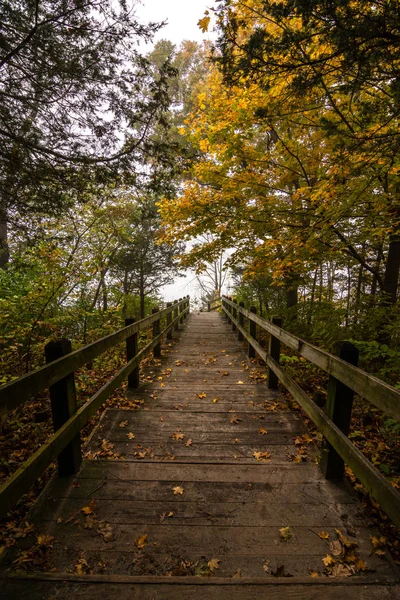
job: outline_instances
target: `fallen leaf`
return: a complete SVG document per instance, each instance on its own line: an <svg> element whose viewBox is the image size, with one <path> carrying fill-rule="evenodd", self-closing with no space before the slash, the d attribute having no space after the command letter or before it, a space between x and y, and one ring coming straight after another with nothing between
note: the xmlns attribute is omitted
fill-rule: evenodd
<svg viewBox="0 0 400 600"><path fill-rule="evenodd" d="M120 421L119 427L123 428L127 426L128 425L128 421L126 420L121 422Z"/></svg>
<svg viewBox="0 0 400 600"><path fill-rule="evenodd" d="M97 531L102 538L106 542L112 541L114 539L114 535L112 527L109 523L101 523Z"/></svg>
<svg viewBox="0 0 400 600"><path fill-rule="evenodd" d="M95 511L96 507L95 501L93 497L88 506L82 508L81 511L86 515L92 514Z"/></svg>
<svg viewBox="0 0 400 600"><path fill-rule="evenodd" d="M340 541L344 547L348 549L355 548L358 546L358 542L351 542L340 530L336 529L334 530L337 534Z"/></svg>
<svg viewBox="0 0 400 600"><path fill-rule="evenodd" d="M255 452L257 451L253 452L253 455L256 460L261 462L265 462L269 460L271 455L270 454L269 452Z"/></svg>
<svg viewBox="0 0 400 600"><path fill-rule="evenodd" d="M213 558L208 561L207 565L209 569L212 573L217 569L219 569L219 565L220 561L221 560Z"/></svg>
<svg viewBox="0 0 400 600"><path fill-rule="evenodd" d="M183 495L184 491L184 490L181 486L177 486L173 488L174 495Z"/></svg>
<svg viewBox="0 0 400 600"><path fill-rule="evenodd" d="M329 574L330 577L343 577L350 576L354 573L353 572L349 567L341 563L336 563L333 567Z"/></svg>
<svg viewBox="0 0 400 600"><path fill-rule="evenodd" d="M266 435L268 433L266 429L264 428L259 428L259 433L262 435Z"/></svg>
<svg viewBox="0 0 400 600"><path fill-rule="evenodd" d="M289 526L278 529L279 530L281 539L286 542L287 541L292 537L292 534Z"/></svg>
<svg viewBox="0 0 400 600"><path fill-rule="evenodd" d="M358 571L364 571L367 569L367 565L366 564L362 559L358 559L355 564L354 566L357 572Z"/></svg>
<svg viewBox="0 0 400 600"><path fill-rule="evenodd" d="M239 385L243 385L244 383L244 382L239 380L238 382L237 380L237 384Z"/></svg>
<svg viewBox="0 0 400 600"><path fill-rule="evenodd" d="M342 554L343 548L340 540L330 541L329 547L331 555L335 557L339 556Z"/></svg>
<svg viewBox="0 0 400 600"><path fill-rule="evenodd" d="M265 559L263 563L263 568L264 572L268 573L270 568L270 561L266 559Z"/></svg>
<svg viewBox="0 0 400 600"><path fill-rule="evenodd" d="M316 571L310 571L310 577L313 578L317 578L319 577L319 573Z"/></svg>
<svg viewBox="0 0 400 600"><path fill-rule="evenodd" d="M192 439L188 439L185 444L186 447L188 447L192 446Z"/></svg>
<svg viewBox="0 0 400 600"><path fill-rule="evenodd" d="M160 522L162 522L167 518L169 518L173 516L174 514L171 510L169 513L165 512L160 515Z"/></svg>
<svg viewBox="0 0 400 600"><path fill-rule="evenodd" d="M172 434L172 439L177 441L182 440L184 439L185 435L178 430L178 431Z"/></svg>
<svg viewBox="0 0 400 600"><path fill-rule="evenodd" d="M143 549L147 544L147 540L148 534L143 534L143 535L137 538L134 543L138 549Z"/></svg>
<svg viewBox="0 0 400 600"><path fill-rule="evenodd" d="M52 547L52 544L54 540L54 538L55 537L43 534L42 534L37 536L37 542L39 546L46 547Z"/></svg>
<svg viewBox="0 0 400 600"><path fill-rule="evenodd" d="M216 398L213 398L212 402L213 400L213 403L217 403L218 399L219 398L214 397Z"/></svg>
<svg viewBox="0 0 400 600"><path fill-rule="evenodd" d="M329 567L335 564L336 562L334 558L330 555L325 556L327 557L322 558L322 561L325 567Z"/></svg>
<svg viewBox="0 0 400 600"><path fill-rule="evenodd" d="M236 414L231 417L230 421L232 424L236 424L240 422L241 421L243 420Z"/></svg>
<svg viewBox="0 0 400 600"><path fill-rule="evenodd" d="M318 533L318 536L322 539L329 539L329 533L322 531Z"/></svg>
<svg viewBox="0 0 400 600"><path fill-rule="evenodd" d="M135 439L135 434L134 434L131 432L130 431L127 435L129 439Z"/></svg>
<svg viewBox="0 0 400 600"><path fill-rule="evenodd" d="M76 573L81 575L82 574L87 573L89 570L89 566L85 558L80 558L75 565L75 569Z"/></svg>
<svg viewBox="0 0 400 600"><path fill-rule="evenodd" d="M207 394L205 393L200 393L196 395L198 396L197 397L201 399L206 398Z"/></svg>
<svg viewBox="0 0 400 600"><path fill-rule="evenodd" d="M87 515L85 519L84 529L89 529L89 530L93 529L93 528L96 523L95 515Z"/></svg>

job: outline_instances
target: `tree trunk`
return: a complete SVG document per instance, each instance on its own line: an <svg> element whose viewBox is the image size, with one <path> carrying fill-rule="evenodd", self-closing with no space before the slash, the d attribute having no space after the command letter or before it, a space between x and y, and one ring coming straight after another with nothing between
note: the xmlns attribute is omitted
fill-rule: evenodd
<svg viewBox="0 0 400 600"><path fill-rule="evenodd" d="M8 232L7 213L5 208L0 207L0 268L4 269L7 265L10 257L8 245Z"/></svg>
<svg viewBox="0 0 400 600"><path fill-rule="evenodd" d="M140 274L139 288L140 306L140 319L144 319L145 317L145 298L144 279L144 275L142 271Z"/></svg>
<svg viewBox="0 0 400 600"><path fill-rule="evenodd" d="M385 269L384 281L382 289L383 297L383 306L390 306L396 303L400 269L400 232L396 232L391 235L390 238L388 254Z"/></svg>
<svg viewBox="0 0 400 600"><path fill-rule="evenodd" d="M307 321L307 325L311 327L313 313L314 309L315 295L316 289L316 285L318 272L318 268L317 268L314 273L313 281L312 286L310 302L310 307L308 316Z"/></svg>

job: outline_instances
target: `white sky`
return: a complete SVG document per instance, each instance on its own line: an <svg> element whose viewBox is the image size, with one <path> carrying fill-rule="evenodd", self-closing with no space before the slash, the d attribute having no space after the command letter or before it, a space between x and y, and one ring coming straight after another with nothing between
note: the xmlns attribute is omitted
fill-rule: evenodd
<svg viewBox="0 0 400 600"><path fill-rule="evenodd" d="M204 33L199 29L197 22L204 17L205 11L214 5L213 0L141 0L136 7L136 15L141 22L161 22L167 20L168 24L160 30L154 38L154 42L163 39L168 39L178 46L184 40L188 40L200 42L204 40L213 40L215 36L212 31L212 19L208 32ZM174 284L163 287L160 292L165 301L171 301L190 294L191 300L200 295L199 287L194 274L189 272L185 277L177 278ZM152 46L150 46L143 51L150 51ZM213 15L210 10L211 20Z"/></svg>
<svg viewBox="0 0 400 600"><path fill-rule="evenodd" d="M156 22L161 22L167 20L168 24L160 30L154 39L155 42L161 39L167 39L178 45L182 40L192 40L200 42L203 40L212 40L213 36L212 31L204 33L198 28L197 23L203 17L206 10L214 4L213 0L139 0L136 9L136 13L140 21L147 22L151 21ZM213 26L210 24L210 31Z"/></svg>

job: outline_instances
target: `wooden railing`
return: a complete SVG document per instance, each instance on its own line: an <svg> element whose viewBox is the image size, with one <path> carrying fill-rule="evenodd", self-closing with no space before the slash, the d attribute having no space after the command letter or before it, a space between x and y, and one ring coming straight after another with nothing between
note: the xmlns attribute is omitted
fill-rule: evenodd
<svg viewBox="0 0 400 600"><path fill-rule="evenodd" d="M232 324L232 329L238 332L238 338L247 340L249 357L257 355L265 361L268 367L268 388L276 389L279 381L288 390L325 437L325 447L321 456L320 465L327 479L337 479L343 477L344 463L349 466L368 491L397 526L400 527L400 494L347 437L349 433L353 398L354 392L380 409L389 416L400 421L400 391L358 368L358 350L348 342L343 342L337 345L338 357L314 346L281 328L281 319L275 318L270 322L257 315L255 306L246 311L243 302L239 304L223 295L222 300L223 312ZM329 374L327 403L325 412L313 401L283 369L279 363L281 342ZM257 326L270 334L268 353L257 340ZM244 326L248 321L248 329Z"/></svg>
<svg viewBox="0 0 400 600"><path fill-rule="evenodd" d="M214 310L221 307L221 298L216 298L212 300L207 302L207 311L210 312L213 310Z"/></svg>
<svg viewBox="0 0 400 600"><path fill-rule="evenodd" d="M139 368L141 360L153 351L155 357L161 357L161 342L163 335L171 340L173 329L177 330L189 312L189 295L168 305L164 310L154 309L152 315L140 321L127 320L125 327L72 353L70 340L61 340L48 344L46 348L46 359L48 364L20 378L0 387L0 416L4 416L40 392L49 388L55 434L33 454L0 488L0 519L4 516L32 486L52 462L58 459L58 470L61 475L69 475L76 472L81 462L80 431L112 393L116 389L128 378L128 388L136 388L139 384ZM78 410L77 406L73 372L123 341L126 341L127 364ZM138 333L151 327L153 332L151 341L142 349L138 350ZM165 326L161 331L161 320Z"/></svg>

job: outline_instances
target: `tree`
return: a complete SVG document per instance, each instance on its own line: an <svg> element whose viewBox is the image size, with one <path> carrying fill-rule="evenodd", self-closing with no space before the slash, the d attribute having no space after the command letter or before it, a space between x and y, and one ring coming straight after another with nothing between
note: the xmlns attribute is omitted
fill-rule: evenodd
<svg viewBox="0 0 400 600"><path fill-rule="evenodd" d="M335 3L324 0L247 1L224 0L219 3L218 20L221 34L217 43L216 61L221 67L226 82L230 85L236 82L256 82L266 90L282 85L281 99L287 111L288 100L293 115L302 110L311 114L319 112L318 124L339 158L341 154L345 164L350 159L354 170L350 176L356 176L362 169L369 173L371 184L384 197L387 237L385 252L385 269L380 282L384 305L394 304L397 299L400 264L400 198L398 181L400 140L399 129L400 89L399 66L400 50L398 24L399 1L372 2L364 0ZM259 113L267 118L271 115L267 108ZM354 247L350 245L349 250L358 261Z"/></svg>
<svg viewBox="0 0 400 600"><path fill-rule="evenodd" d="M1 34L0 39L0 198L0 265L8 262L7 226L10 221L17 222L22 215L38 211L57 212L97 186L117 182L138 186L147 181L147 172L139 170L143 157L156 157L161 163L166 144L151 136L155 128L166 124L165 115L169 102L167 82L172 73L168 60L154 75L153 66L137 50L137 41L148 40L162 25L153 23L142 25L135 19L132 1L84 0L69 3L62 0L23 0L16 2L5 0L0 7Z"/></svg>
<svg viewBox="0 0 400 600"><path fill-rule="evenodd" d="M123 288L125 299L130 295L137 293L140 300L140 318L145 318L145 296L153 295L163 286L173 282L174 278L179 274L177 257L183 250L182 244L178 243L170 245L159 242L159 234L160 218L153 199L149 198L144 200L142 199L136 204L134 217L127 226L124 233L121 246L113 259L113 272L116 274L123 273Z"/></svg>

